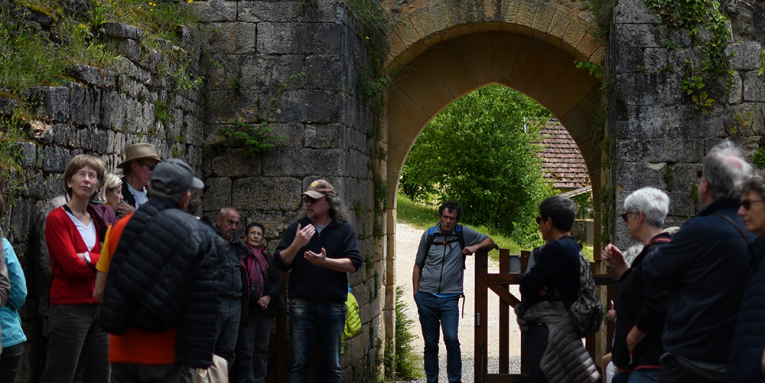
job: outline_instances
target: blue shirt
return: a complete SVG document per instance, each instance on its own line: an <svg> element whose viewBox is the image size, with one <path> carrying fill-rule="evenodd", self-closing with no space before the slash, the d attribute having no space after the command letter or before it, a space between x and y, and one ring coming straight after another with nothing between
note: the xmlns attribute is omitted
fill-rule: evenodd
<svg viewBox="0 0 765 383"><path fill-rule="evenodd" d="M2 329L2 347L5 348L20 344L27 340L21 326L21 322L18 310L24 303L27 293L26 283L24 273L12 246L7 239L3 238L4 252L11 287L7 304L0 308L0 325Z"/></svg>

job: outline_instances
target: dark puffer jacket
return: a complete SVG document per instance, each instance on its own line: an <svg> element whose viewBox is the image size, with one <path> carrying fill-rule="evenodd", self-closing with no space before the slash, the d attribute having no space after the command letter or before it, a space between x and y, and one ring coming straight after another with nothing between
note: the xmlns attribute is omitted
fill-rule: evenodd
<svg viewBox="0 0 765 383"><path fill-rule="evenodd" d="M747 286L739 313L733 337L727 370L727 382L765 382L765 376L762 372L762 358L765 347L765 262L761 262L765 256L765 236L760 236L750 247L751 262L754 273Z"/></svg>
<svg viewBox="0 0 765 383"><path fill-rule="evenodd" d="M123 334L128 326L148 331L161 332L177 324L176 346L176 361L197 368L208 368L211 364L216 338L216 319L219 311L222 288L222 276L219 271L225 256L223 240L210 229L180 209L178 204L166 199L153 199L136 211L125 227L111 262L100 317L100 323L105 331L117 335Z"/></svg>

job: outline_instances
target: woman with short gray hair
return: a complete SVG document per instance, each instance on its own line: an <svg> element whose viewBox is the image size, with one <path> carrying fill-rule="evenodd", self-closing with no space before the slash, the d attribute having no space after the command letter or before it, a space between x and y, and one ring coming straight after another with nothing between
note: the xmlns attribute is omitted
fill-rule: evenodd
<svg viewBox="0 0 765 383"><path fill-rule="evenodd" d="M646 256L659 246L666 244L670 239L670 235L661 231L669 205L669 199L666 193L653 187L644 187L630 194L625 200L624 205L625 213L621 215L630 233L631 237L644 245L643 250L636 256L631 265L627 263L621 250L612 244L607 245L602 254L602 258L616 267L617 273L620 277L615 303L616 317L616 326L612 350L614 363L619 371L613 378L612 383L625 383L635 381L657 381L660 369L660 358L663 353L662 340L663 325L667 300L667 291L652 291L644 284L642 263Z"/></svg>
<svg viewBox="0 0 765 383"><path fill-rule="evenodd" d="M765 376L765 322L762 313L765 308L765 262L761 262L765 256L765 171L759 171L744 179L740 189L741 193L741 203L737 214L742 217L746 230L758 236L754 243L749 246L749 264L753 273L747 285L742 302L734 331L726 370L727 376L726 382L761 382Z"/></svg>

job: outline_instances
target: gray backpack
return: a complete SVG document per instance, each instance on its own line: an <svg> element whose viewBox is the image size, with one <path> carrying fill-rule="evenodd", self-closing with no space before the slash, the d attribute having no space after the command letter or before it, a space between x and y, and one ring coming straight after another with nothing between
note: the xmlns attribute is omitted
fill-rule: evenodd
<svg viewBox="0 0 765 383"><path fill-rule="evenodd" d="M600 301L589 262L580 250L579 254L580 266L579 288L578 289L577 300L570 306L569 311L572 322L577 332L580 337L585 337L600 330L604 316L604 308Z"/></svg>

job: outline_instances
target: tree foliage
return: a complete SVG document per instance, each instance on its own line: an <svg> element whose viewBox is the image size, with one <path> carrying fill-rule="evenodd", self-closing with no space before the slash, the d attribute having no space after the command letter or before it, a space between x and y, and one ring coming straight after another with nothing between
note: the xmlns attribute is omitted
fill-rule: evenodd
<svg viewBox="0 0 765 383"><path fill-rule="evenodd" d="M425 129L411 150L402 172L401 185L402 192L414 200L429 202L445 200L458 200L464 207L463 223L488 226L512 237L520 246L528 246L539 240L534 219L537 215L537 206L545 198L554 194L551 186L545 182L538 154L542 147L534 142L540 140L539 130L550 116L548 111L531 99L516 91L499 85L491 85L468 94L444 109Z"/></svg>

